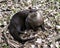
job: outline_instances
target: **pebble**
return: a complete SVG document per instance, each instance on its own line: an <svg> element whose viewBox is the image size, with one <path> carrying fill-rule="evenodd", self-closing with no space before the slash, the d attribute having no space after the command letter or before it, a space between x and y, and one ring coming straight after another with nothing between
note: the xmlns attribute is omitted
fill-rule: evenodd
<svg viewBox="0 0 60 48"><path fill-rule="evenodd" d="M31 45L31 48L35 48L35 45Z"/></svg>
<svg viewBox="0 0 60 48"><path fill-rule="evenodd" d="M38 38L36 42L37 43L42 44L42 39L40 38Z"/></svg>

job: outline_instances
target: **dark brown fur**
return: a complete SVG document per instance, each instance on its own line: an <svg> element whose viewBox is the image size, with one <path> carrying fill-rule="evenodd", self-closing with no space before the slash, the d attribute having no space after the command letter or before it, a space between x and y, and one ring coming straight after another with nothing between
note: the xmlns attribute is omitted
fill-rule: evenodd
<svg viewBox="0 0 60 48"><path fill-rule="evenodd" d="M10 23L8 27L10 33L13 37L14 39L21 43L24 43L29 40L33 39L35 38L24 39L20 39L22 38L18 36L21 34L24 34L24 31L27 29L25 23L27 17L29 13L36 12L36 9L26 9L28 10L24 10L19 12L14 15L13 16L11 20L10 19ZM27 23L27 25L28 25L28 24Z"/></svg>

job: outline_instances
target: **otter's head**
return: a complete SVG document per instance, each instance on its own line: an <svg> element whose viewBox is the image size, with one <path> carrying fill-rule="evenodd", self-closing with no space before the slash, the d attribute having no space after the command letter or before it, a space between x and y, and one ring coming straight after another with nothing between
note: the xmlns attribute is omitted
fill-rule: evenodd
<svg viewBox="0 0 60 48"><path fill-rule="evenodd" d="M32 27L36 27L42 25L44 21L44 19L42 15L41 15L39 11L34 12L30 13L26 19L26 20Z"/></svg>

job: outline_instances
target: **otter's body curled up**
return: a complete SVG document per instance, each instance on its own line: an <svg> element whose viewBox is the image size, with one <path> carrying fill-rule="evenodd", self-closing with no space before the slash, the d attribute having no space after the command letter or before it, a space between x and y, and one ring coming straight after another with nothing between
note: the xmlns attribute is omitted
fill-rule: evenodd
<svg viewBox="0 0 60 48"><path fill-rule="evenodd" d="M10 19L10 23L8 27L10 33L13 37L13 38L19 42L24 43L29 40L33 39L35 38L25 39L20 39L22 38L18 36L21 34L24 34L24 32L27 28L26 29L25 21L27 17L29 14L29 13L36 12L36 9L26 9L28 10L24 10L19 12L14 15L13 16L11 20Z"/></svg>

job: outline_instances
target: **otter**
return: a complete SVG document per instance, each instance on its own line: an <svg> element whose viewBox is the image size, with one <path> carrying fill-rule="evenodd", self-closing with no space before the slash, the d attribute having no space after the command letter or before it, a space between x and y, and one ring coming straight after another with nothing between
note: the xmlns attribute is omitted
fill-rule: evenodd
<svg viewBox="0 0 60 48"><path fill-rule="evenodd" d="M27 39L23 39L18 35L23 34L25 33L23 32L27 29L25 24L27 16L30 14L28 13L36 12L38 10L36 9L32 9L31 8L24 10L20 11L13 15L13 16L10 21L10 23L8 27L9 32L15 40L23 44L27 41L30 40L34 39L35 37ZM27 25L28 25L28 24L27 23Z"/></svg>
<svg viewBox="0 0 60 48"><path fill-rule="evenodd" d="M10 23L8 27L10 33L15 40L23 44L27 41L34 39L36 37L34 37L27 39L23 39L18 35L23 34L24 34L25 29L26 30L33 29L35 32L38 28L38 27L42 26L43 22L44 24L44 19L43 18L40 14L37 9L36 9L28 8L30 9L23 10L19 12L17 12L17 13L13 15L12 20L11 18Z"/></svg>

